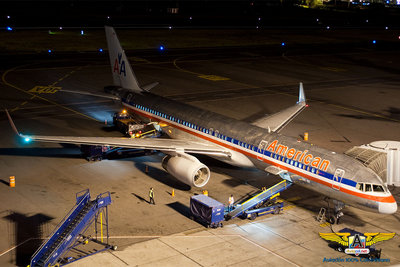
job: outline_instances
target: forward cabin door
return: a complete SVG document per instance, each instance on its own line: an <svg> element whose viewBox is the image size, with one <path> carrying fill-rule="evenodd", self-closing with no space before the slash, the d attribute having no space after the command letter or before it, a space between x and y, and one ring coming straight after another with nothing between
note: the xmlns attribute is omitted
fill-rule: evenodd
<svg viewBox="0 0 400 267"><path fill-rule="evenodd" d="M345 171L343 169L337 168L335 172L333 177L333 181L334 183L332 184L332 188L336 190L340 190L340 185L343 177L345 173ZM336 184L337 183L339 184Z"/></svg>

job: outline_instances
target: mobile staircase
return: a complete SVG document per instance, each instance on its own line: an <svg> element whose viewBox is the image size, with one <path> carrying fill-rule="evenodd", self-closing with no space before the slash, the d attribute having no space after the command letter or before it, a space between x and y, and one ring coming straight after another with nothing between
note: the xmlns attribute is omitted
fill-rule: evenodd
<svg viewBox="0 0 400 267"><path fill-rule="evenodd" d="M87 238L83 235L88 228L95 222L96 234L97 239L97 227L99 218L101 220L101 242L105 248L94 252L97 253L113 247L108 244L108 211L107 207L111 202L111 197L109 192L103 193L99 195L93 200L90 199L89 189L76 193L76 204L59 224L53 232L35 253L31 258L30 267L62 265L77 260L76 259L66 262L65 259L67 252L79 245L87 242ZM107 230L107 243L103 243L103 211L105 208L105 223ZM84 238L86 242L81 242L82 238ZM96 241L95 242L100 243L100 241Z"/></svg>
<svg viewBox="0 0 400 267"><path fill-rule="evenodd" d="M228 220L232 219L236 217L246 215L247 218L247 214L246 212L256 207L260 206L270 200L274 198L281 192L285 190L293 184L285 179L277 184L269 188L262 191L261 193L257 194L249 199L235 206L235 208L231 211L225 214L225 219ZM249 214L251 213L250 211Z"/></svg>

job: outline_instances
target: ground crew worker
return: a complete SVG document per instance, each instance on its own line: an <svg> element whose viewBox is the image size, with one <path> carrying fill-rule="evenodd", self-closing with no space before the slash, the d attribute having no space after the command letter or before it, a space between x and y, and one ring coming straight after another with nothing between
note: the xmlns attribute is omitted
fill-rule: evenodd
<svg viewBox="0 0 400 267"><path fill-rule="evenodd" d="M233 195L232 194L229 198L229 203L228 210L229 212L232 211L233 207L234 201Z"/></svg>
<svg viewBox="0 0 400 267"><path fill-rule="evenodd" d="M152 187L151 186L149 193L149 197L150 199L149 204L151 204L155 205L154 196L154 192Z"/></svg>

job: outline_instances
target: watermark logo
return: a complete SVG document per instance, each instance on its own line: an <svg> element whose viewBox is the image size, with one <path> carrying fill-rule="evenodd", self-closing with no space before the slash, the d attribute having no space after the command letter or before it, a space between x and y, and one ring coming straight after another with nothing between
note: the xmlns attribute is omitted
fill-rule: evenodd
<svg viewBox="0 0 400 267"><path fill-rule="evenodd" d="M394 237L396 233L360 233L355 231L351 231L345 232L349 229L344 229L339 232L335 233L319 233L320 237L328 241L337 245L339 250L343 251L347 254L352 254L358 256L361 254L370 254L371 250L370 247L376 243L379 242L388 240Z"/></svg>

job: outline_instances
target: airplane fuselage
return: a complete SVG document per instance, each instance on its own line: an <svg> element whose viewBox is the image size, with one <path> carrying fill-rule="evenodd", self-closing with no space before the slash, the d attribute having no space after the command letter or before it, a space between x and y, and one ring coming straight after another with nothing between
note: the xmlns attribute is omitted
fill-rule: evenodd
<svg viewBox="0 0 400 267"><path fill-rule="evenodd" d="M359 161L344 154L339 154L290 137L275 133L271 133L267 130L242 121L237 120L189 105L146 92L136 93L126 90L120 90L120 94L123 105L135 113L150 120L159 122L166 134L172 138L212 143L227 148L231 153L230 157L213 156L215 158L235 166L246 167L253 167L279 175L283 178L349 205L368 210L383 213L394 213L397 209L397 204L393 197L377 174L363 165Z"/></svg>

